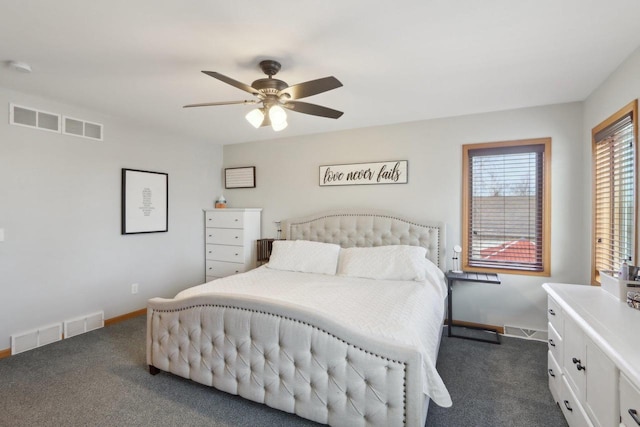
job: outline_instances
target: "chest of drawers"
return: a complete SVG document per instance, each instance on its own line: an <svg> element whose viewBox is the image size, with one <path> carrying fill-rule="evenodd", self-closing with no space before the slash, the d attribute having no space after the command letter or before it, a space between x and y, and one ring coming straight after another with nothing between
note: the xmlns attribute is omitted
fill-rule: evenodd
<svg viewBox="0 0 640 427"><path fill-rule="evenodd" d="M260 231L261 209L251 208L241 209L228 208L224 209L205 210L205 277L206 281L247 271L256 267L256 242L260 237Z"/></svg>
<svg viewBox="0 0 640 427"><path fill-rule="evenodd" d="M548 322L549 340L548 365L549 387L554 398L561 408L570 427L580 426L613 427L640 427L640 393L637 388L640 383L640 342L637 337L640 326L640 312L629 307L598 287L551 283L543 285L548 294Z"/></svg>

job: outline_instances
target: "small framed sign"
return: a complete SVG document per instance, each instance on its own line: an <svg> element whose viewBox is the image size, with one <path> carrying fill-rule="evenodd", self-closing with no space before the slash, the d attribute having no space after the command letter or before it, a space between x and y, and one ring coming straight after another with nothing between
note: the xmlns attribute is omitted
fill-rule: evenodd
<svg viewBox="0 0 640 427"><path fill-rule="evenodd" d="M408 181L408 160L401 160L399 161L390 161L370 163L343 164L337 165L328 165L319 167L319 186L325 186L364 185L387 184L406 184Z"/></svg>
<svg viewBox="0 0 640 427"><path fill-rule="evenodd" d="M122 168L122 234L132 234L162 232L168 232L168 174L166 173L127 169Z"/></svg>
<svg viewBox="0 0 640 427"><path fill-rule="evenodd" d="M243 188L256 188L255 173L255 166L253 167L247 167L225 168L225 189Z"/></svg>

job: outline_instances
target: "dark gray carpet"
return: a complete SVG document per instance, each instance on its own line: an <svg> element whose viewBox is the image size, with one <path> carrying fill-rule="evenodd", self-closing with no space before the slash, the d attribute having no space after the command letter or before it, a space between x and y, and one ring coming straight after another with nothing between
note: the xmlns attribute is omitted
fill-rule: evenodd
<svg viewBox="0 0 640 427"><path fill-rule="evenodd" d="M165 373L153 376L148 373L145 360L145 320L144 316L8 358L0 360L0 425L27 426L314 426L318 424ZM430 407L428 426L566 426L559 408L553 403L546 384L546 344L507 338L501 346L451 338L443 338L438 367L454 401L453 408Z"/></svg>
<svg viewBox="0 0 640 427"><path fill-rule="evenodd" d="M431 402L427 420L426 427L451 426L526 426L563 427L567 425L560 408L555 404L548 388L547 365L547 343L502 337L502 345L499 345L443 336L437 364L437 368L449 391L453 401L453 406L449 408L441 408ZM473 335L483 334L485 332L473 331Z"/></svg>

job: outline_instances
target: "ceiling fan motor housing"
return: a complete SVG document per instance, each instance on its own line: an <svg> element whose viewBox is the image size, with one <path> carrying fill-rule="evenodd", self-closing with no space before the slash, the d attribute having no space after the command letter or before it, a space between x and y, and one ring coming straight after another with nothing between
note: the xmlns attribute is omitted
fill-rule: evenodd
<svg viewBox="0 0 640 427"><path fill-rule="evenodd" d="M266 94L276 94L280 91L288 87L287 83L283 81L278 79L268 78L263 78L254 81L251 86L256 89Z"/></svg>
<svg viewBox="0 0 640 427"><path fill-rule="evenodd" d="M269 77L256 80L251 85L254 89L258 90L266 95L277 95L278 92L288 87L288 84L284 81L272 78L281 68L281 64L274 60L264 60L259 63L261 70Z"/></svg>

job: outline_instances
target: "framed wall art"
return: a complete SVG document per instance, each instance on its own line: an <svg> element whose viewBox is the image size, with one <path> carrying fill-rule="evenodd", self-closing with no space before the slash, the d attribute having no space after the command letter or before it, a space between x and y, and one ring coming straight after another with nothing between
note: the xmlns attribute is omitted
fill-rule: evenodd
<svg viewBox="0 0 640 427"><path fill-rule="evenodd" d="M225 189L246 188L256 188L255 171L255 166L251 167L245 167L225 168Z"/></svg>
<svg viewBox="0 0 640 427"><path fill-rule="evenodd" d="M122 168L122 234L130 234L168 232L168 173L156 172Z"/></svg>

